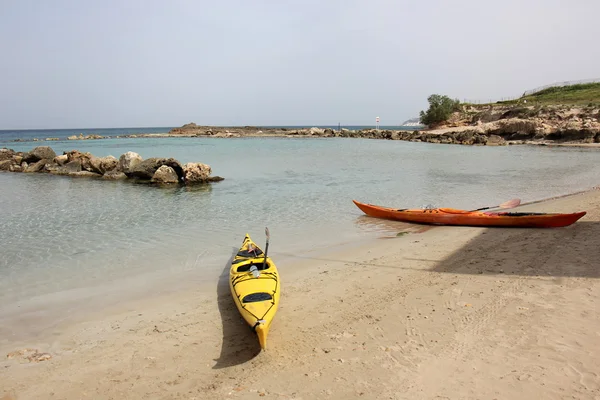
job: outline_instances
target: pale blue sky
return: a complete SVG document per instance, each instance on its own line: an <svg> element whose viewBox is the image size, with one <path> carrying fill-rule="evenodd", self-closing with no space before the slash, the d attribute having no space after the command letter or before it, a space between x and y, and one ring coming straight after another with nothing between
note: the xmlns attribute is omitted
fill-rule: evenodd
<svg viewBox="0 0 600 400"><path fill-rule="evenodd" d="M440 1L328 0L269 1L261 0L213 1L101 0L0 0L0 129L177 126L190 122L211 125L338 125L374 124L375 116L380 116L382 125L397 125L427 107L426 97L433 92L453 97L484 100L519 95L525 90L556 81L600 78L600 53L598 49L600 0L505 0L498 2L479 0Z"/></svg>

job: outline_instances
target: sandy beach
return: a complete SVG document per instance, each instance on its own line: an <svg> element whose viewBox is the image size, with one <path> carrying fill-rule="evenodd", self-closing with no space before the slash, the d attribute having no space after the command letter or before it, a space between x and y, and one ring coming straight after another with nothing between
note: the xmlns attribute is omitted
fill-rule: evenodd
<svg viewBox="0 0 600 400"><path fill-rule="evenodd" d="M285 256L286 264L278 263L282 281L282 303L269 335L269 348L260 354L257 340L242 321L232 301L225 278L229 267L224 265L220 282L208 282L194 291L127 304L88 317L88 321L66 327L56 336L2 344L0 399L385 399L600 399L600 309L597 304L600 297L600 191L596 190L518 207L522 210L566 212L584 210L589 213L571 227L552 229L490 229L463 227L418 227L397 223L398 231L407 230L405 235L385 238L323 254L280 254L274 245L269 251L275 262ZM35 351L49 354L36 362L25 358Z"/></svg>

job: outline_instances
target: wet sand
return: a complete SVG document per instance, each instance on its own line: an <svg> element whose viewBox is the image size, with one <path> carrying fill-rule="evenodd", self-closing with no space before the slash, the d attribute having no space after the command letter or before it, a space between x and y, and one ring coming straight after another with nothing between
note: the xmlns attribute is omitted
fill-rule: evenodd
<svg viewBox="0 0 600 400"><path fill-rule="evenodd" d="M220 281L206 282L199 289L121 305L87 317L89 321L64 328L58 335L27 342L15 340L2 343L0 399L402 399L597 399L600 394L600 306L600 245L600 191L596 190L518 207L518 210L568 212L584 210L589 213L572 226L554 229L493 229L462 227L419 227L402 236L379 239L326 254L278 254L275 248L268 249L273 258L286 256L286 265L278 263L282 281L281 306L272 327L267 350L261 353L255 336L240 319L227 286L228 265L224 265ZM18 354L6 359L6 354L28 348L49 354L52 358L37 362ZM398 222L399 232L407 226Z"/></svg>

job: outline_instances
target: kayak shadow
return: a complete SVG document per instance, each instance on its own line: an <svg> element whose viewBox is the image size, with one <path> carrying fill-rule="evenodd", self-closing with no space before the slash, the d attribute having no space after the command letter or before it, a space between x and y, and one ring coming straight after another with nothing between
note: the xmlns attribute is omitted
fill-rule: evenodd
<svg viewBox="0 0 600 400"><path fill-rule="evenodd" d="M444 259L436 264L432 271L441 273L483 275L492 275L555 278L557 284L563 284L561 278L589 278L600 279L600 270L598 266L600 258L600 247L597 243L600 232L600 222L587 220L577 222L570 226L555 228L488 228Z"/></svg>
<svg viewBox="0 0 600 400"><path fill-rule="evenodd" d="M214 360L216 363L212 369L220 369L242 364L251 360L259 354L261 350L257 337L241 316L233 300L229 286L229 270L233 259L239 248L233 248L232 254L219 277L217 285L217 303L222 322L223 337L221 351L219 358Z"/></svg>

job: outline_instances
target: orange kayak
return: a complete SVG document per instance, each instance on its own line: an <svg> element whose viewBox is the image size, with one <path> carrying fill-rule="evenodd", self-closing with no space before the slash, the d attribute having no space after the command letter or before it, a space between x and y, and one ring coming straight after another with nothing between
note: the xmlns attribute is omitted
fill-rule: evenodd
<svg viewBox="0 0 600 400"><path fill-rule="evenodd" d="M365 214L372 217L396 220L406 222L440 225L451 225L495 227L501 226L506 227L530 227L541 228L562 227L571 225L585 215L586 211L566 214L556 213L518 212L492 212L470 211L448 208L418 209L397 209L367 204L353 200L356 206L362 210Z"/></svg>

